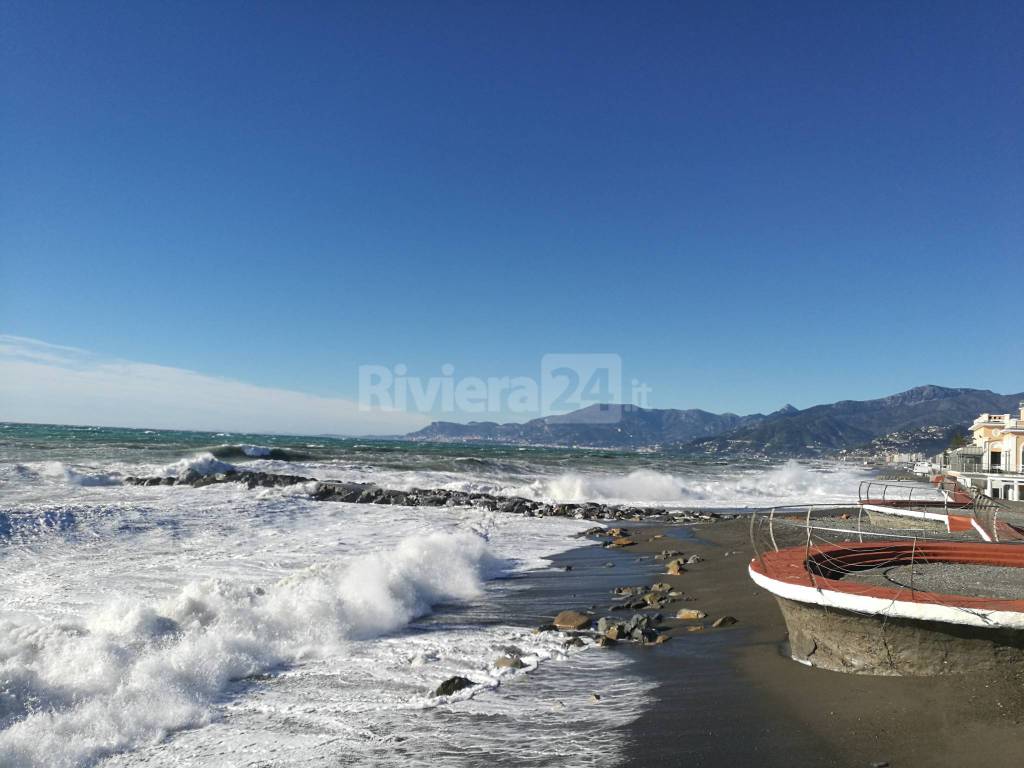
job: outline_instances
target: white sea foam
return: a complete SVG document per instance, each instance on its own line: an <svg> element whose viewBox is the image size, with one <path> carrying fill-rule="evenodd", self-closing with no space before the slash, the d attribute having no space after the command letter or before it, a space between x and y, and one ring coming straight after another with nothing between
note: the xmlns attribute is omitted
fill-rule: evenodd
<svg viewBox="0 0 1024 768"><path fill-rule="evenodd" d="M45 536L18 535L19 546L4 549L0 562L0 741L0 765L75 768L86 765L197 768L271 762L278 765L332 764L344 759L367 765L409 765L393 736L401 733L422 752L424 766L439 753L507 752L514 763L524 724L531 721L532 741L554 754L568 743L576 743L563 765L606 765L617 753L612 730L636 717L646 701L644 684L633 681L614 707L591 708L587 686L611 690L622 676L622 658L601 654L558 672L566 656L559 635L500 624L501 595L518 590L517 581L485 580L499 571L546 565L541 555L570 546L567 535L586 526L577 520L533 520L467 508L432 509L317 503L295 489L254 489L227 483L198 491L172 486L84 487L67 483L55 468L32 462L0 468L18 500L11 520L67 519ZM498 621L424 619L407 628L434 603L460 603ZM445 701L428 695L438 683L453 674L468 676L476 685ZM523 650L526 671L495 670L494 661L509 643ZM487 736L459 728L457 709L491 719ZM537 706L549 695L572 705L550 713ZM529 685L516 685L515 680L540 665ZM143 474L138 467L117 465L122 473ZM443 710L426 718L420 710L440 705Z"/></svg>
<svg viewBox="0 0 1024 768"><path fill-rule="evenodd" d="M212 702L231 682L324 653L344 654L345 643L389 633L428 611L438 601L471 599L479 594L490 563L483 539L470 533L438 534L405 539L390 551L357 556L339 566L318 564L293 574L264 589L219 580L190 583L176 595L154 605L117 600L85 619L54 624L5 620L0 626L0 670L5 681L0 706L0 725L10 726L0 733L0 766L80 766L107 754L152 742L173 731L210 722Z"/></svg>
<svg viewBox="0 0 1024 768"><path fill-rule="evenodd" d="M764 469L722 472L718 467L698 473L678 475L647 469L639 469L622 475L566 473L553 477L539 479L527 485L508 488L506 492L550 501L565 502L593 501L638 504L675 504L709 506L753 506L810 502L845 502L854 500L859 479L867 476L861 469L840 466L816 467L792 461L783 465Z"/></svg>
<svg viewBox="0 0 1024 768"><path fill-rule="evenodd" d="M122 481L119 473L97 471L89 472L70 467L61 462L44 462L40 474L51 479L61 479L68 484L85 487L96 486L106 486L119 485Z"/></svg>
<svg viewBox="0 0 1024 768"><path fill-rule="evenodd" d="M789 461L783 464L758 467L738 467L718 465L682 465L675 472L645 468L618 473L578 470L552 474L542 466L527 474L533 478L524 483L522 470L511 472L491 467L478 467L475 461L455 461L466 469L462 472L412 469L384 469L369 465L343 465L306 462L258 462L266 470L291 472L329 479L374 483L394 489L432 488L525 497L552 502L577 502L590 501L621 504L672 506L737 507L810 502L850 502L855 500L859 481L870 476L869 471L854 465Z"/></svg>
<svg viewBox="0 0 1024 768"><path fill-rule="evenodd" d="M201 475L215 474L233 471L237 468L229 463L222 461L209 452L204 452L165 466L160 474L171 476L179 476L188 471L194 471Z"/></svg>
<svg viewBox="0 0 1024 768"><path fill-rule="evenodd" d="M118 451L61 464L25 460L0 466L8 524L19 544L2 549L0 607L0 765L121 767L267 764L430 765L442 753L461 764L542 765L539 756L568 765L609 765L621 754L616 729L634 719L646 702L644 683L625 673L623 655L585 652L566 659L559 636L501 624L502 598L521 588L518 580L485 581L495 570L544 566L543 555L571 546L566 536L587 526L587 522L502 515L471 508L415 508L314 502L302 487L255 489L228 483L202 489L103 485L103 476L224 472L235 467L207 452L170 464L157 452L146 466ZM777 467L675 466L666 461L635 471L601 471L585 461L568 465L465 459L448 462L414 456L381 466L376 459L349 456L330 463L278 454L249 456L244 445L245 467L325 478L367 481L391 488L440 487L562 500L669 505L734 506L849 499L863 473L855 467L790 464ZM494 661L507 644L516 644L535 673L527 677L494 669ZM468 676L476 685L441 706L428 692L453 673ZM417 621L432 605L459 601L463 608ZM590 702L589 690L602 690L602 705ZM488 728L465 728L480 717Z"/></svg>

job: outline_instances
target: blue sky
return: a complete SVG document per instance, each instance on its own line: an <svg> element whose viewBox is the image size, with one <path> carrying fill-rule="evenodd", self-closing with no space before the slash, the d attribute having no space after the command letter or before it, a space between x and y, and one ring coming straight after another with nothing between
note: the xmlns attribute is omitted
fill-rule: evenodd
<svg viewBox="0 0 1024 768"><path fill-rule="evenodd" d="M0 332L82 350L101 358L152 364L326 398L355 398L359 364L406 365L413 376L435 375L448 362L463 376L535 375L545 352L609 352L621 354L627 375L651 386L650 405L748 412L880 396L923 383L1024 390L1019 303L1024 225L1024 6L1012 3L127 3L7 2L0 7ZM980 303L1001 294L1018 309L979 311Z"/></svg>

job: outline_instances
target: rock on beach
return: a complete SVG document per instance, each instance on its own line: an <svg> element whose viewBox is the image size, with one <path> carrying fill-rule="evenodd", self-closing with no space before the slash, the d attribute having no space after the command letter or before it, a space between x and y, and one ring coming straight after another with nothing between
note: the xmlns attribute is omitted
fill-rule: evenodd
<svg viewBox="0 0 1024 768"><path fill-rule="evenodd" d="M591 624L591 617L578 611L570 610L566 610L561 612L554 618L553 623L556 628L560 630L580 630L587 629Z"/></svg>

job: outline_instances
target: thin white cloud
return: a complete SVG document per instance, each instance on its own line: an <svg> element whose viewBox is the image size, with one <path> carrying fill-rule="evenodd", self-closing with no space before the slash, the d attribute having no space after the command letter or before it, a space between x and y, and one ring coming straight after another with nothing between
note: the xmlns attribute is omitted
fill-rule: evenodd
<svg viewBox="0 0 1024 768"><path fill-rule="evenodd" d="M304 434L400 434L422 427L428 419L401 411L361 410L356 402L339 398L322 397L296 391L263 387L173 367L104 358L81 349L50 344L39 340L0 334L0 421L15 421L244 432L282 432Z"/></svg>

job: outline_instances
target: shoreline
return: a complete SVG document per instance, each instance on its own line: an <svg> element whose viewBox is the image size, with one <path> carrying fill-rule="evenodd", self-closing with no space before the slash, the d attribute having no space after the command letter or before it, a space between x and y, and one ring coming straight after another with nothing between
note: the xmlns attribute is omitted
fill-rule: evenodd
<svg viewBox="0 0 1024 768"><path fill-rule="evenodd" d="M665 617L674 616L678 608L695 608L708 614L706 620L662 622L672 640L660 646L622 645L593 653L626 653L637 662L636 673L657 681L653 705L622 733L630 744L626 766L673 765L840 766L958 766L981 764L994 768L1019 766L1024 747L1024 670L1008 669L1001 675L953 675L941 677L882 677L841 673L806 667L787 657L786 628L775 599L748 579L747 566L753 554L747 521L741 518L694 525L632 525L630 532L637 543L624 549L650 566L664 548L702 557L679 576L658 575L653 579L670 583L685 596L661 609ZM708 626L713 619L726 615L735 616L737 624L715 630ZM599 604L596 617L609 614ZM703 631L688 631L695 625L705 625ZM678 539L680 528L690 537Z"/></svg>

